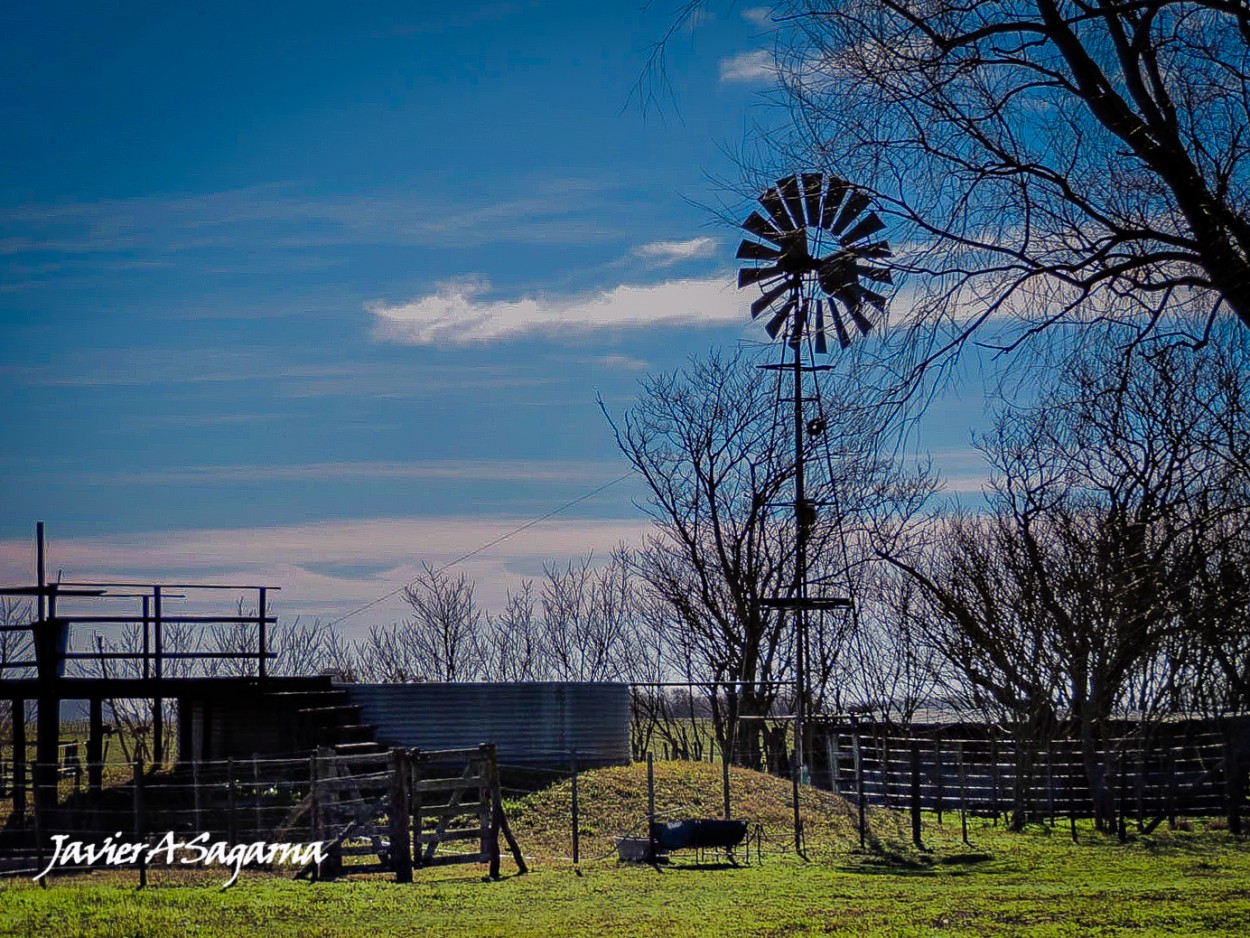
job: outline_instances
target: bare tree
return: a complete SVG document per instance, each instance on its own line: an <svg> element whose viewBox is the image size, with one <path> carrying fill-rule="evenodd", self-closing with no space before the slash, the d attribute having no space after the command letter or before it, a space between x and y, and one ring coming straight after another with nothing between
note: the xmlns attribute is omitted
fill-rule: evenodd
<svg viewBox="0 0 1250 938"><path fill-rule="evenodd" d="M781 160L825 167L868 189L893 218L899 268L912 274L910 308L909 362L915 365L965 338L989 319L1008 313L1025 321L1024 335L1061 320L1119 319L1146 331L1165 317L1167 326L1196 341L1223 310L1250 326L1250 36L1250 7L1242 0L1103 0L1081 3L1062 0L846 0L795 0L777 9L777 71L794 132L774 139Z"/></svg>
<svg viewBox="0 0 1250 938"><path fill-rule="evenodd" d="M482 675L485 663L482 641L487 618L474 597L474 585L463 572L455 576L423 564L421 574L404 590L403 597L414 613L409 619L389 627L373 627L360 649L359 661L362 672L371 679L383 681L433 680L438 681L472 681Z"/></svg>
<svg viewBox="0 0 1250 938"><path fill-rule="evenodd" d="M1114 818L1106 761L1111 719L1134 711L1138 719L1184 700L1179 680L1195 673L1194 661L1227 659L1224 682L1233 691L1244 672L1246 578L1234 565L1244 554L1250 518L1247 479L1223 447L1223 425L1204 404L1221 349L1143 348L1126 358L1111 346L1073 361L1039 404L1006 410L984 448L995 469L992 511L988 516L951 518L925 549L890 560L914 578L930 601L918 621L962 678L972 699L1003 710L1026 739L1044 739L1061 719L1069 720L1081 744L1100 823ZM1250 427L1244 419L1232 437L1243 441ZM1235 343L1250 342L1237 328ZM1221 673L1203 676L1206 686Z"/></svg>
<svg viewBox="0 0 1250 938"><path fill-rule="evenodd" d="M613 425L619 447L647 484L655 529L634 560L641 577L673 610L680 635L674 646L684 648L695 678L726 688L709 699L719 745L738 749L740 760L757 764L761 756L759 719L769 715L794 672L794 628L766 600L787 595L793 588L793 510L786 507L796 465L779 385L741 354L728 359L714 354L677 373L644 378L638 404ZM813 420L807 440L810 584L815 593L846 593L855 559L871 541L879 546L897 537L903 522L928 491L923 478L907 477L880 455L879 429L855 386L849 382L823 387L808 412ZM841 645L830 632L818 660L810 663L815 673L827 672ZM775 765L785 760L781 750L770 754ZM784 749L784 733L773 742Z"/></svg>

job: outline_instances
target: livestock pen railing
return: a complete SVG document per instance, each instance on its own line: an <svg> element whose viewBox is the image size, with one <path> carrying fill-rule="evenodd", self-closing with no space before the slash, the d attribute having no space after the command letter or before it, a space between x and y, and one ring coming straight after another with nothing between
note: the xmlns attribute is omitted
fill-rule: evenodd
<svg viewBox="0 0 1250 938"><path fill-rule="evenodd" d="M33 762L17 768L27 777L8 781L50 787L29 815L0 818L0 874L34 876L116 866L134 870L142 886L152 864L168 869L210 865L227 867L222 879L231 879L242 866L268 868L293 864L297 873L319 879L350 873L393 873L398 881L410 881L413 867L472 862L488 863L493 875L498 875L501 834L523 872L526 865L503 814L494 745L485 744L470 749L430 751L397 749L365 755L343 755L324 750L292 758L246 758L184 763L167 770L147 771L142 764L99 766L109 783L99 790L83 789L79 779Z"/></svg>

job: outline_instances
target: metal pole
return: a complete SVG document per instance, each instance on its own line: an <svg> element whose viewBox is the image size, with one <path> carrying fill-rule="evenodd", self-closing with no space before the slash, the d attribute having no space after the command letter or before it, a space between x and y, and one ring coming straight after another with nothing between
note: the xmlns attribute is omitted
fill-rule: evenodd
<svg viewBox="0 0 1250 938"><path fill-rule="evenodd" d="M794 507L796 527L795 560L793 591L796 601L795 623L796 687L795 734L795 765L793 769L798 782L806 762L805 735L807 693L806 647L806 550L809 521L805 490L804 465L804 425L803 416L802 345L803 311L800 285L796 285L794 298L796 305L793 317L794 327L790 342L793 353L795 474L795 502Z"/></svg>
<svg viewBox="0 0 1250 938"><path fill-rule="evenodd" d="M578 770L576 749L572 749L570 756L572 809L571 815L572 833L572 855L574 866L578 866L580 859L579 816Z"/></svg>

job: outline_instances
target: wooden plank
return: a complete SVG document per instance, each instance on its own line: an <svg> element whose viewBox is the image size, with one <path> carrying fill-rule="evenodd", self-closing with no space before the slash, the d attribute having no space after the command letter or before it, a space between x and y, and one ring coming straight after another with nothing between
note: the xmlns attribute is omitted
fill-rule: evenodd
<svg viewBox="0 0 1250 938"><path fill-rule="evenodd" d="M444 841L463 840L481 837L483 830L479 827L448 830L427 834L414 838L417 842L424 845L434 843L440 843Z"/></svg>
<svg viewBox="0 0 1250 938"><path fill-rule="evenodd" d="M480 774L455 778L425 779L417 783L416 790L422 793L436 791L454 791L480 787L484 779Z"/></svg>
<svg viewBox="0 0 1250 938"><path fill-rule="evenodd" d="M478 746L473 748L438 750L420 750L417 757L421 762L438 761L474 760L481 754Z"/></svg>
<svg viewBox="0 0 1250 938"><path fill-rule="evenodd" d="M426 860L424 866L434 866L486 862L480 854L474 853L472 854L456 854L448 855L446 854Z"/></svg>

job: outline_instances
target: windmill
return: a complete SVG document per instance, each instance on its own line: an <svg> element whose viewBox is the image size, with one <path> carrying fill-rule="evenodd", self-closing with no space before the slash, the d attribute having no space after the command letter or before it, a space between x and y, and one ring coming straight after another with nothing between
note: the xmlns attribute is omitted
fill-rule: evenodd
<svg viewBox="0 0 1250 938"><path fill-rule="evenodd" d="M849 324L863 336L872 328L871 312L884 313L886 298L872 286L893 284L890 270L876 262L892 256L887 241L874 239L886 226L878 214L869 209L870 197L843 179L817 172L789 175L764 191L758 200L765 214L753 210L741 227L754 238L741 241L736 257L755 264L739 269L738 288L758 286L762 294L750 304L752 320L767 314L764 328L771 339L784 338L792 353L790 362L763 367L792 371L795 461L795 564L792 594L764 600L768 606L795 611L796 646L795 783L804 771L804 728L808 698L806 616L808 610L850 605L847 600L807 596L807 543L817 506L806 498L804 472L804 433L817 437L826 427L820 414L805 424L803 372L828 369L828 365L804 364L805 336L814 354L827 354L830 325L842 350L852 344ZM802 847L796 800L796 846Z"/></svg>

